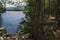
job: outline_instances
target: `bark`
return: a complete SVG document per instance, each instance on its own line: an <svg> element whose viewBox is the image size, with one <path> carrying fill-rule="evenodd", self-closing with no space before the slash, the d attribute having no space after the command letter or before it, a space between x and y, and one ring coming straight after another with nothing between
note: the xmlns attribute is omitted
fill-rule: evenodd
<svg viewBox="0 0 60 40"><path fill-rule="evenodd" d="M39 34L40 30L39 32L40 26L40 17L41 5L41 0L35 0L35 10L33 23L33 28L34 40L40 40L40 36Z"/></svg>
<svg viewBox="0 0 60 40"><path fill-rule="evenodd" d="M2 24L2 18L0 13L0 28Z"/></svg>

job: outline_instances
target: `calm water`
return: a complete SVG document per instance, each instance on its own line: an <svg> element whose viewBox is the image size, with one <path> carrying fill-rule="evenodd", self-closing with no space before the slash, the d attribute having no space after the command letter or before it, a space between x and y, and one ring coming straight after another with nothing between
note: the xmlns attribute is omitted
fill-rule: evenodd
<svg viewBox="0 0 60 40"><path fill-rule="evenodd" d="M2 24L5 28L7 32L7 34L15 34L20 31L19 27L21 22L23 22L24 19L25 20L26 15L22 12L24 11L6 11L6 13L3 13L2 16ZM23 17L23 20L22 19Z"/></svg>

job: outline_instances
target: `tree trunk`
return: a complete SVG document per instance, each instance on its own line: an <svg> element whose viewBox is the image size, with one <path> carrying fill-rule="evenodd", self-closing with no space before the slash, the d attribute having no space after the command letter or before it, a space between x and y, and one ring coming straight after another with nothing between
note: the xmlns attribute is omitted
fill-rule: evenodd
<svg viewBox="0 0 60 40"><path fill-rule="evenodd" d="M0 13L0 28L2 24L2 18Z"/></svg>
<svg viewBox="0 0 60 40"><path fill-rule="evenodd" d="M35 10L33 23L33 28L34 40L40 40L40 37L39 32L41 32L40 29L40 17L41 5L41 0L35 0L34 3L35 3L34 7L35 5Z"/></svg>

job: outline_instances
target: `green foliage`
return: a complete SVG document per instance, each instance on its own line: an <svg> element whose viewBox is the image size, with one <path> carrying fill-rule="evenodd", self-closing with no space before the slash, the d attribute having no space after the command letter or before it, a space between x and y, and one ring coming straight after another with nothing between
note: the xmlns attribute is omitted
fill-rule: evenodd
<svg viewBox="0 0 60 40"><path fill-rule="evenodd" d="M1 2L0 3L0 13L5 11L5 8L3 6Z"/></svg>
<svg viewBox="0 0 60 40"><path fill-rule="evenodd" d="M28 15L27 20L27 21L22 24L22 31L25 33L31 33L32 31L32 22L34 14L34 8L35 10L34 4L34 0L29 0L27 1L28 5L27 5L25 10L26 12L27 17Z"/></svg>

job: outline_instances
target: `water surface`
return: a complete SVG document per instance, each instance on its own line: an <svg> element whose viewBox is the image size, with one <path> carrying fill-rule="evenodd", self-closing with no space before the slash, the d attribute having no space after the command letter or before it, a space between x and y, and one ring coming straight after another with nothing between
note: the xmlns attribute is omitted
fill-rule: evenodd
<svg viewBox="0 0 60 40"><path fill-rule="evenodd" d="M2 14L2 23L5 28L7 32L7 34L15 34L20 31L22 30L18 29L21 27L18 27L22 24L19 23L23 22L24 19L25 21L25 17L26 15L22 12L24 11L6 11L6 12ZM23 21L22 19L23 17Z"/></svg>

